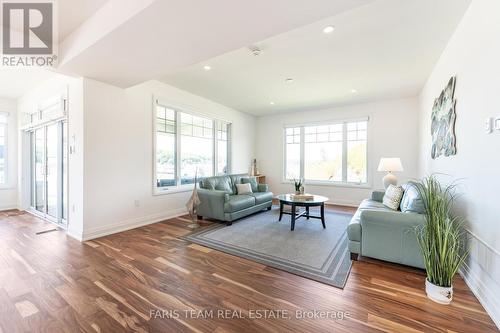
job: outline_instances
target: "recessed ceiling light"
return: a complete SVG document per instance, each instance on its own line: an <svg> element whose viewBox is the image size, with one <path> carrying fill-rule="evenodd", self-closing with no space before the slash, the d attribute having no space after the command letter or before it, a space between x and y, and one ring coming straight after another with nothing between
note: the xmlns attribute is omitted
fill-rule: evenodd
<svg viewBox="0 0 500 333"><path fill-rule="evenodd" d="M270 105L274 105L275 104L272 100L270 103Z"/></svg>
<svg viewBox="0 0 500 333"><path fill-rule="evenodd" d="M357 93L357 90L355 89L351 89L351 93L354 93L352 94Z"/></svg>
<svg viewBox="0 0 500 333"><path fill-rule="evenodd" d="M203 67L205 71L207 71L211 70L211 66L207 65L206 65Z"/></svg>
<svg viewBox="0 0 500 333"><path fill-rule="evenodd" d="M287 83L291 83L295 80L292 78L288 78L284 81Z"/></svg>
<svg viewBox="0 0 500 333"><path fill-rule="evenodd" d="M332 33L335 29L336 28L332 25L328 26L326 26L323 30L324 33L327 34Z"/></svg>

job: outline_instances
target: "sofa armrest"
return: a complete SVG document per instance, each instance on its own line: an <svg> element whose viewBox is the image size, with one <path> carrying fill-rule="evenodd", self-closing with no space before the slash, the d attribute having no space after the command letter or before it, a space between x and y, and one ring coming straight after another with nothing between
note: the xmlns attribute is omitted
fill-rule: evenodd
<svg viewBox="0 0 500 333"><path fill-rule="evenodd" d="M378 202L383 202L383 198L385 194L385 191L381 190L376 190L372 192L371 199Z"/></svg>
<svg viewBox="0 0 500 333"><path fill-rule="evenodd" d="M394 211L381 211L367 210L360 213L362 235L361 236L361 255L378 259L397 263L421 268L425 267L420 250L416 234L416 227L424 225L426 216L422 214L412 213L406 213Z"/></svg>
<svg viewBox="0 0 500 333"><path fill-rule="evenodd" d="M413 228L417 226L425 224L425 214L410 213L406 213L395 211L385 211L367 210L362 211L360 217L362 229L364 225L372 223L380 225L391 226L395 228Z"/></svg>
<svg viewBox="0 0 500 333"><path fill-rule="evenodd" d="M258 192L268 192L269 190L269 186L266 184L258 184Z"/></svg>
<svg viewBox="0 0 500 333"><path fill-rule="evenodd" d="M197 214L201 216L206 217L212 218L220 220L224 220L225 216L224 209L224 204L229 198L229 193L224 191L217 190L213 190L199 189L198 192L200 203L197 207Z"/></svg>

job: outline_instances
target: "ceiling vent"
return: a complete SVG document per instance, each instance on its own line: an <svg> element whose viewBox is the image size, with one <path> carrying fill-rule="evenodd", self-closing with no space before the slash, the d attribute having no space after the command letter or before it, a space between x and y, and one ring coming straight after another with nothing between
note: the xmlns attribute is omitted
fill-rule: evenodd
<svg viewBox="0 0 500 333"><path fill-rule="evenodd" d="M253 55L255 56L259 56L262 52L262 51L259 47L255 46L250 46L249 48Z"/></svg>

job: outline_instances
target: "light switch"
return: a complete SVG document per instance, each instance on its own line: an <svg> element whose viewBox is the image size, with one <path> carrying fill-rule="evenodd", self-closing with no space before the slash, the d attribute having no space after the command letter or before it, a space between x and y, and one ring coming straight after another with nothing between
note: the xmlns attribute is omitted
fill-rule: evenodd
<svg viewBox="0 0 500 333"><path fill-rule="evenodd" d="M492 118L487 118L485 122L485 130L487 134L488 134L492 133L493 129L493 125Z"/></svg>

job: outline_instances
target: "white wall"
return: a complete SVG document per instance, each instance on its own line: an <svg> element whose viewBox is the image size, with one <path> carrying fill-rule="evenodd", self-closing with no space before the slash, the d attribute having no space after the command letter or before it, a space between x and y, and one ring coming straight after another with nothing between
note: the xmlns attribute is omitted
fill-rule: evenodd
<svg viewBox="0 0 500 333"><path fill-rule="evenodd" d="M14 209L17 208L17 132L17 108L15 100L7 99L0 99L0 112L8 112L7 145L7 181L5 185L0 185L0 210Z"/></svg>
<svg viewBox="0 0 500 333"><path fill-rule="evenodd" d="M126 90L90 79L84 79L85 129L85 166L84 170L85 196L84 238L90 238L162 220L186 212L185 205L190 194L189 192L153 196L153 114L152 104L153 95L172 105L216 118L232 122L232 168L234 173L248 172L254 153L254 117L237 111L157 81L149 81ZM137 200L140 206L134 205Z"/></svg>
<svg viewBox="0 0 500 333"><path fill-rule="evenodd" d="M285 125L348 119L369 116L368 139L368 147L369 163L368 167L369 185L364 188L329 186L318 186L306 185L307 192L323 195L329 197L331 203L350 205L357 205L364 199L370 196L372 189L384 188L381 180L384 174L376 171L380 157L400 157L405 171L397 175L400 182L417 177L417 140L418 102L414 98L346 106L328 109L272 115L258 118L256 136L259 171L266 175L267 182L274 193L289 193L294 190L292 184L282 182L283 174L283 129Z"/></svg>
<svg viewBox="0 0 500 333"><path fill-rule="evenodd" d="M500 2L496 0L474 0L456 30L424 88L420 97L420 172L422 176L434 173L445 173L458 180L463 185L459 213L466 216L471 234L471 254L468 264L463 273L466 280L498 325L500 324L500 191L500 131L490 134L485 134L484 127L486 118L500 116L500 21L497 16L500 11ZM430 134L431 112L433 102L453 74L457 76L456 91L457 107L456 133L457 143L457 155L449 157L440 157L435 160L430 159L431 138Z"/></svg>
<svg viewBox="0 0 500 333"><path fill-rule="evenodd" d="M60 75L55 74L54 77L44 82L18 99L19 128L21 125L21 115L24 113L29 113L36 109L38 105L67 91L68 95L68 132L69 144L75 147L75 151L68 155L68 187L69 191L68 206L68 234L81 240L83 231L83 140L83 79ZM28 139L24 131L18 131L19 153L19 174L18 181L19 191L17 200L19 209L27 209L30 204L30 195L29 152L29 148Z"/></svg>

